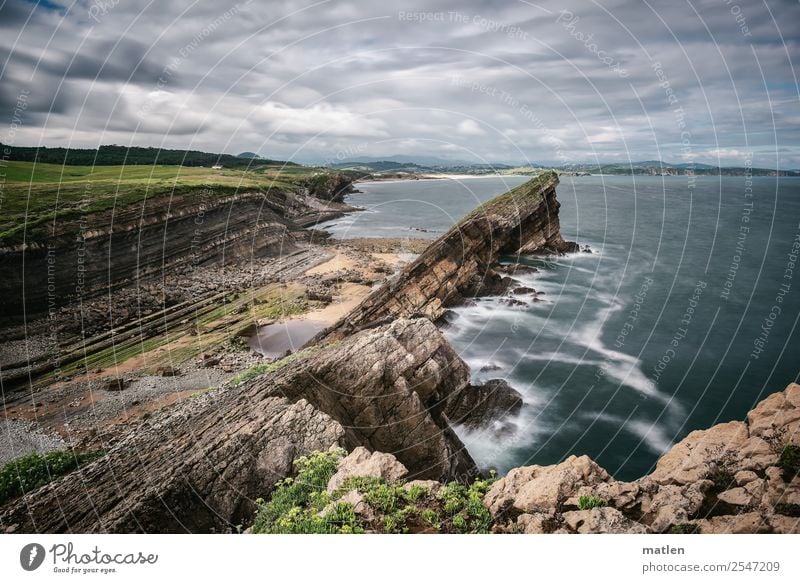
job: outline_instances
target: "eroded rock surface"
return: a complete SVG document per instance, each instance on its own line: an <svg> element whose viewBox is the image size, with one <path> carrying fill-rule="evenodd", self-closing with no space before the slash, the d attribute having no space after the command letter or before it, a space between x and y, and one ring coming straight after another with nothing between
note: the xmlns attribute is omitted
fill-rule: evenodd
<svg viewBox="0 0 800 583"><path fill-rule="evenodd" d="M351 449L361 446L394 454L408 469L411 477L466 480L476 472L475 465L439 410L447 396L468 382L468 369L429 320L401 320L297 357L275 371L239 387L211 392L179 404L143 425L111 449L105 457L7 505L0 513L0 529L11 532L202 532L226 530L253 519L254 498L267 496L276 482L290 474L295 457L339 445Z"/></svg>
<svg viewBox="0 0 800 583"><path fill-rule="evenodd" d="M533 533L548 532L683 532L718 533L800 532L800 397L800 384L791 384L783 391L769 396L752 410L744 421L734 421L693 432L673 447L659 460L653 473L633 482L618 482L586 456L571 456L559 465L517 467L495 483L485 497L484 502L494 518L496 531ZM582 496L586 505L591 501L606 506L581 510Z"/></svg>
<svg viewBox="0 0 800 583"><path fill-rule="evenodd" d="M558 214L560 204L556 198L557 176L555 172L545 172L526 183L481 205L428 247L420 256L392 280L374 292L336 326L321 336L341 338L354 331L402 317L422 315L435 321L443 315L447 307L461 303L464 299L478 295L503 293L512 282L511 278L502 276L493 269L500 254L541 253L559 253L574 250L575 245L565 242L560 233Z"/></svg>

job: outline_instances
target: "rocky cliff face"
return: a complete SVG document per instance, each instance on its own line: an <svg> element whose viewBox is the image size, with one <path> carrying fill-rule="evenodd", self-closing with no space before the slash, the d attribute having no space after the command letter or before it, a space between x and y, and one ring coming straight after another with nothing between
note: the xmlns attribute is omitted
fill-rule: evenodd
<svg viewBox="0 0 800 583"><path fill-rule="evenodd" d="M558 215L559 204L556 198L557 175L553 172L546 172L532 180L480 206L433 243L391 282L378 289L327 334L334 338L342 337L354 331L400 317L419 315L435 320L442 316L447 306L457 304L472 296L503 291L511 279L502 277L493 269L500 254L543 253L558 253L575 250L576 244L565 242L560 233Z"/></svg>
<svg viewBox="0 0 800 583"><path fill-rule="evenodd" d="M80 298L85 300L130 284L168 275L176 269L209 264L229 264L248 258L291 253L297 249L297 242L309 236L301 227L353 209L336 201L350 184L346 176L338 174L316 185L314 194L303 188L291 192L273 188L268 192L247 192L223 194L212 188L197 187L175 193L170 198L158 197L57 222L51 237L43 241L30 241L26 246L0 248L0 262L4 275L0 287L4 300L0 306L0 323L11 323L20 320L24 313L30 318Z"/></svg>
<svg viewBox="0 0 800 583"><path fill-rule="evenodd" d="M293 357L274 366L264 376L242 386L216 391L184 402L143 425L111 449L104 458L10 504L0 515L0 527L7 532L203 532L224 530L252 519L255 498L268 495L276 482L290 474L294 458L309 452L338 445L390 452L405 464L411 476L449 480L467 480L477 472L474 464L441 412L445 400L469 381L468 370L433 324L424 319L399 321Z"/></svg>
<svg viewBox="0 0 800 583"><path fill-rule="evenodd" d="M694 431L660 458L654 472L633 482L619 482L586 456L572 456L555 466L531 466L514 469L494 484L484 500L494 519L496 532L559 533L621 532L636 533L721 533L800 533L800 385L791 384L782 392L773 394L757 405L744 420L723 423L706 430Z"/></svg>

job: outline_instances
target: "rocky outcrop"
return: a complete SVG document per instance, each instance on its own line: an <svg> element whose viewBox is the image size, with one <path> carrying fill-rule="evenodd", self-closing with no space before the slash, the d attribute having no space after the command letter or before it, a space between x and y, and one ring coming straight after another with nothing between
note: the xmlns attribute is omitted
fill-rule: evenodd
<svg viewBox="0 0 800 583"><path fill-rule="evenodd" d="M320 337L341 338L354 331L402 317L422 315L435 321L443 315L447 307L463 302L465 298L481 294L502 293L511 284L511 279L500 275L493 269L499 255L543 252L556 253L569 251L574 246L564 241L560 233L558 215L559 204L556 198L557 176L555 172L545 172L532 180L480 206L433 243L415 260L389 282L374 292L336 326Z"/></svg>
<svg viewBox="0 0 800 583"><path fill-rule="evenodd" d="M451 422L472 429L496 428L497 433L509 432L513 427L513 419L520 413L523 403L522 395L502 379L492 379L481 385L469 385L458 392L448 399L445 412Z"/></svg>
<svg viewBox="0 0 800 583"><path fill-rule="evenodd" d="M244 191L218 187L197 187L174 191L171 196L150 197L136 203L126 204L122 201L112 209L96 212L76 212L76 218L62 217L53 227L53 233L45 240L29 240L25 246L0 247L0 262L4 274L0 286L4 300L0 306L0 323L15 323L25 313L28 319L81 298L85 300L114 291L126 285L166 277L174 279L175 272L210 264L230 264L259 257L285 255L298 249L298 243L310 236L301 227L354 209L336 202L349 183L347 176L337 173L328 183L324 175L316 191L320 198L302 188L291 191L274 188L264 192Z"/></svg>
<svg viewBox="0 0 800 583"><path fill-rule="evenodd" d="M474 463L450 428L441 410L447 397L468 383L468 370L436 328L426 319L400 320L388 326L364 332L339 343L298 354L273 366L273 371L240 387L218 390L181 403L153 418L116 445L101 459L8 505L0 514L0 529L10 532L204 532L225 530L252 519L256 498L268 495L276 482L290 474L294 458L309 452L337 445L352 449L360 446L393 454L409 470L410 477L467 480L477 472Z"/></svg>
<svg viewBox="0 0 800 583"><path fill-rule="evenodd" d="M339 462L336 473L332 476L327 485L327 492L334 492L349 478L358 476L379 478L389 481L396 481L405 477L408 473L407 468L397 460L395 456L381 452L372 452L361 446L355 449L347 456Z"/></svg>
<svg viewBox="0 0 800 583"><path fill-rule="evenodd" d="M771 395L752 410L744 421L733 421L691 433L662 457L652 473L634 482L618 482L586 456L569 458L557 465L515 468L495 483L483 499L495 521L495 530L499 532L650 532L654 533L677 532L723 533L800 532L800 385L791 384L782 392Z"/></svg>

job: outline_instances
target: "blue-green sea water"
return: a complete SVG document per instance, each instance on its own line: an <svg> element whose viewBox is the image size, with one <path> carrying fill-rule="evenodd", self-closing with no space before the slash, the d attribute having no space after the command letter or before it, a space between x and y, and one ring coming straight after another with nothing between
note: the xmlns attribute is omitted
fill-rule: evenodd
<svg viewBox="0 0 800 583"><path fill-rule="evenodd" d="M512 308L496 298L485 298L455 310L457 317L445 334L471 367L475 381L504 377L524 395L525 405L512 435L456 430L480 465L503 471L516 465L556 463L571 454L588 454L618 478L631 479L647 473L665 450L693 430L744 417L757 401L795 381L800 371L800 257L800 179L756 177L589 177L563 177L558 188L562 234L595 251L551 259L522 258L522 262L538 267L538 273L516 276L523 284L544 292L543 301ZM520 177L366 183L347 201L367 209L324 225L336 237L436 237L479 203L527 180ZM487 365L500 368L480 372Z"/></svg>

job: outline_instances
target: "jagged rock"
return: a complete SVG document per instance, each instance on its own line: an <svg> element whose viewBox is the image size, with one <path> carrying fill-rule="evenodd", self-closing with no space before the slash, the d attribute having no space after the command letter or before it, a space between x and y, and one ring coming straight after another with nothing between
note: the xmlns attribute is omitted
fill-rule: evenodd
<svg viewBox="0 0 800 583"><path fill-rule="evenodd" d="M499 422L499 433L508 430L512 427L510 420L518 415L523 405L522 395L502 379L492 379L481 385L469 385L449 398L445 410L446 415L453 424L460 424L471 429L488 428Z"/></svg>
<svg viewBox="0 0 800 583"><path fill-rule="evenodd" d="M589 510L582 510L566 512L562 515L565 525L574 532L581 534L591 533L598 534L604 533L609 534L644 534L648 532L647 527L629 519L616 509L608 507L597 507Z"/></svg>
<svg viewBox="0 0 800 583"><path fill-rule="evenodd" d="M785 391L772 394L759 403L747 416L747 422L751 436L770 439L774 436L777 428L781 428L788 442L800 446L800 385L792 382Z"/></svg>
<svg viewBox="0 0 800 583"><path fill-rule="evenodd" d="M395 454L412 474L427 478L468 480L477 469L439 410L447 396L469 382L468 369L430 321L404 319L382 328L366 331L333 345L321 347L252 382L183 401L132 431L101 459L6 505L0 512L0 530L12 528L22 532L204 532L225 530L252 519L256 498L268 496L277 481L290 474L294 459L311 451L362 445Z"/></svg>
<svg viewBox="0 0 800 583"><path fill-rule="evenodd" d="M558 520L550 514L539 512L522 514L517 518L515 532L519 532L525 534L568 534L569 532L563 525L563 521Z"/></svg>
<svg viewBox="0 0 800 583"><path fill-rule="evenodd" d="M495 518L508 514L513 516L534 511L554 512L558 510L563 501L570 497L582 486L590 486L608 481L611 476L587 456L571 456L559 464L550 466L540 466L536 465L513 469L504 477L495 482L484 498L484 503Z"/></svg>
<svg viewBox="0 0 800 583"><path fill-rule="evenodd" d="M742 514L719 516L708 519L704 519L692 521L692 524L699 526L701 534L747 534L766 533L772 531L772 519L766 517L757 512L751 512ZM796 529L790 532L797 532L797 526L796 523L794 528Z"/></svg>
<svg viewBox="0 0 800 583"><path fill-rule="evenodd" d="M340 487L347 478L359 476L382 478L388 481L393 481L403 478L408 474L408 470L393 455L380 452L371 452L363 447L357 447L339 463L336 473L330 479L327 486L327 492L333 492Z"/></svg>
<svg viewBox="0 0 800 583"><path fill-rule="evenodd" d="M447 399L469 384L469 369L435 326L428 319L420 318L415 320L400 319L387 326L362 332L341 342L324 346L319 353L293 364L287 373L274 380L267 378L260 382L275 382L276 390L291 398L306 398L348 428L347 448L363 445L370 449L393 454L407 467L412 478L465 480L477 472L475 464L449 425L443 411Z"/></svg>
<svg viewBox="0 0 800 583"><path fill-rule="evenodd" d="M560 250L570 248L560 235L558 215L559 204L556 198L557 176L555 172L545 172L530 181L481 205L428 247L417 259L408 265L395 277L375 291L335 326L317 337L343 338L352 332L400 317L423 315L433 320L440 318L448 307L460 303L472 296L503 293L514 281L497 273L493 268L501 254L530 253L541 249Z"/></svg>
<svg viewBox="0 0 800 583"><path fill-rule="evenodd" d="M176 368L172 366L162 366L157 368L156 375L164 377L172 377L180 375L180 371Z"/></svg>
<svg viewBox="0 0 800 583"><path fill-rule="evenodd" d="M696 482L704 478L709 470L709 463L715 457L722 457L728 452L735 452L743 447L748 438L747 426L738 420L714 426L710 429L691 432L686 438L674 446L663 456L657 461L656 470L648 477L653 481L663 484L686 484Z"/></svg>

